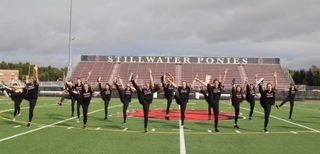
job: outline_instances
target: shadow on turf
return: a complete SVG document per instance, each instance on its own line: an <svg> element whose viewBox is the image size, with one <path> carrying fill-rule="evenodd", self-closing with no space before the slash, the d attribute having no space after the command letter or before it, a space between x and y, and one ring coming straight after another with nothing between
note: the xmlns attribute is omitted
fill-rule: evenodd
<svg viewBox="0 0 320 154"><path fill-rule="evenodd" d="M320 117L310 116L305 117L307 118L316 119L320 119Z"/></svg>
<svg viewBox="0 0 320 154"><path fill-rule="evenodd" d="M4 121L5 124L16 124L16 122L12 121Z"/></svg>
<svg viewBox="0 0 320 154"><path fill-rule="evenodd" d="M117 129L121 130L125 128L121 125L117 125L110 123L107 124L103 126L104 128L113 129Z"/></svg>
<svg viewBox="0 0 320 154"><path fill-rule="evenodd" d="M172 121L164 120L160 120L150 119L150 123L155 124L161 124L161 126L168 127L172 128L173 129L179 128L179 125L177 121Z"/></svg>
<svg viewBox="0 0 320 154"><path fill-rule="evenodd" d="M47 113L46 116L47 114L48 118L56 120L65 120L66 117L60 114L51 114Z"/></svg>
<svg viewBox="0 0 320 154"><path fill-rule="evenodd" d="M315 122L306 121L302 120L291 120L292 122L303 123L311 124ZM314 118L316 118L315 116ZM318 117L317 119L319 119Z"/></svg>
<svg viewBox="0 0 320 154"><path fill-rule="evenodd" d="M89 118L94 119L98 121L108 121L106 122L110 121L108 119L104 119L104 117L98 117L92 116L88 116Z"/></svg>
<svg viewBox="0 0 320 154"><path fill-rule="evenodd" d="M296 129L301 130L305 130L305 129L298 127L284 126L276 125L274 126L270 126L270 128L275 129L281 129L294 130L298 130Z"/></svg>

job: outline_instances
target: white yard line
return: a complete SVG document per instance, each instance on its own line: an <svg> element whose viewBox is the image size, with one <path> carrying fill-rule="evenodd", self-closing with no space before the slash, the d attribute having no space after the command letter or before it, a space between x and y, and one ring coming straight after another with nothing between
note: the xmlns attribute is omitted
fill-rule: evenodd
<svg viewBox="0 0 320 154"><path fill-rule="evenodd" d="M317 133L320 133L320 131L310 127L296 123L283 119L272 115L269 116L271 117L278 120L291 124L297 126L310 130ZM254 112L264 115L264 113L254 110ZM250 109L242 107L239 108L249 111L250 111Z"/></svg>
<svg viewBox="0 0 320 154"><path fill-rule="evenodd" d="M58 124L63 123L70 120L75 119L75 117L73 117L60 121L56 122L51 124L45 125L41 127L34 129L24 132L20 133L4 138L0 139L0 142L6 141L14 138L28 134L34 132L50 127L51 127ZM88 115L94 113L105 110L103 109L99 109L88 113ZM120 105L116 105L109 107L109 109L121 106L123 104L118 104Z"/></svg>
<svg viewBox="0 0 320 154"><path fill-rule="evenodd" d="M182 125L181 127L181 120L179 120L179 128L180 126L179 130L180 142L180 154L186 154L186 149L185 140L184 129ZM179 108L180 110L180 105Z"/></svg>
<svg viewBox="0 0 320 154"><path fill-rule="evenodd" d="M180 126L180 134L179 132L180 140L180 154L186 154L186 149L185 142L184 131L182 126Z"/></svg>

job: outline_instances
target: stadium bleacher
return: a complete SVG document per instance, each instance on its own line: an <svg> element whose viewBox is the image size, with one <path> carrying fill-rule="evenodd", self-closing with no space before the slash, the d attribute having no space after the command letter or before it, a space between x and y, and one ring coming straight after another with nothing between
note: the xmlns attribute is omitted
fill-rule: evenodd
<svg viewBox="0 0 320 154"><path fill-rule="evenodd" d="M288 74L288 70L281 66L280 61L276 62L262 63L259 60L254 59L251 61L258 61L260 62L254 63L241 64L237 63L225 64L216 63L212 64L202 63L167 63L145 62L125 62L105 60L101 58L91 58L87 56L83 56L82 59L75 68L71 78L73 79L80 78L84 79L88 76L88 72L93 72L88 81L93 84L100 75L102 78L102 82L111 82L113 78L119 75L126 81L129 77L130 73L134 73L138 74L138 79L137 83L141 85L149 78L148 73L149 68L152 69L155 80L156 83L160 83L160 76L167 72L172 74L176 79L179 86L182 81L186 81L190 84L197 73L200 79L204 79L206 74L212 75L212 79L219 78L219 75L223 75L224 70L228 68L228 72L225 85L227 90L231 88L230 84L233 78L235 78L237 84L241 84L248 78L250 83L255 83L255 74L257 74L259 79L261 77L265 78L265 82L273 82L273 76L274 72L278 72L278 89L287 89L291 81L291 79ZM196 84L196 86L200 86L200 84ZM274 61L278 61L276 58Z"/></svg>

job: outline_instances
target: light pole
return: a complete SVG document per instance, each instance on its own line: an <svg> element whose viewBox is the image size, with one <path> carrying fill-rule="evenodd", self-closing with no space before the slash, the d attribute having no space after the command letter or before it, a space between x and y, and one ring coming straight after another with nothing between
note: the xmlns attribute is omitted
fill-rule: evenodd
<svg viewBox="0 0 320 154"><path fill-rule="evenodd" d="M71 37L72 33L72 0L70 0L70 12L69 17L70 15L69 20L69 36L68 40L69 42L68 55L69 53L68 58L68 67L67 78L70 78L71 76L72 71L72 67L71 52L71 47L72 35Z"/></svg>

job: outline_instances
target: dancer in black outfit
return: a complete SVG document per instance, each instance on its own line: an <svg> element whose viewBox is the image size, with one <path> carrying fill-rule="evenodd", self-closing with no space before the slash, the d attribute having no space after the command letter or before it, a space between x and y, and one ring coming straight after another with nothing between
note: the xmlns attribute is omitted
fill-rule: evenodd
<svg viewBox="0 0 320 154"><path fill-rule="evenodd" d="M79 95L81 94L78 92L82 91L83 85L83 84L80 78L78 78L77 81L78 82L71 87L70 88L69 86L70 90L77 92L78 96ZM79 123L80 121L80 112L81 100L79 98L81 97L73 97L74 101L75 100L77 107L77 117L76 122ZM74 96L72 95L69 93L71 97ZM72 108L74 108L73 106Z"/></svg>
<svg viewBox="0 0 320 154"><path fill-rule="evenodd" d="M25 99L29 101L29 120L27 126L27 127L31 127L31 123L33 118L34 110L37 102L39 91L39 85L38 70L38 66L35 66L33 72L33 77L31 78L31 82L26 84L26 94L24 98Z"/></svg>
<svg viewBox="0 0 320 154"><path fill-rule="evenodd" d="M240 85L235 86L235 79L233 79L232 84L232 96L231 98L232 102L232 106L233 106L235 110L234 127L235 128L239 129L238 123L238 119L240 111L240 104L244 99L243 91Z"/></svg>
<svg viewBox="0 0 320 154"><path fill-rule="evenodd" d="M125 128L127 128L126 124L127 116L127 110L132 99L132 95L135 90L128 82L125 88L122 80L119 75L116 80L115 79L114 84L119 94L120 100L122 102L123 106L123 123ZM119 81L120 82L121 88L120 87L117 82Z"/></svg>
<svg viewBox="0 0 320 154"><path fill-rule="evenodd" d="M197 76L196 76L192 83L191 87L189 86L188 85L186 81L182 81L182 86L177 86L173 81L169 80L168 80L176 89L177 87L177 92L174 97L175 97L176 103L180 105L181 125L179 126L184 126L185 117L185 113L187 106L187 105L189 101L189 97L190 93L193 88L196 81Z"/></svg>
<svg viewBox="0 0 320 154"><path fill-rule="evenodd" d="M9 86L2 84L3 88L2 90L5 90L8 94L11 99L14 103L14 110L13 121L15 121L16 116L19 116L20 114L20 106L26 94L25 93L25 84L20 82L16 80L12 85L13 86Z"/></svg>
<svg viewBox="0 0 320 154"><path fill-rule="evenodd" d="M77 100L81 104L83 111L83 128L86 128L88 116L88 109L94 92L93 91L88 83L84 83L82 86L82 90L77 92L72 91L72 87L71 89L72 83L70 82L68 82L69 88L69 94Z"/></svg>
<svg viewBox="0 0 320 154"><path fill-rule="evenodd" d="M261 95L260 102L260 103L264 110L264 115L265 119L264 124L264 132L268 132L267 128L269 121L269 117L271 112L271 108L275 103L275 96L277 84L277 74L275 71L274 76L275 84L274 88L273 86L270 82L268 83L267 84L266 90L264 90L262 86L263 82L263 78L262 78L258 81L259 85L259 91Z"/></svg>
<svg viewBox="0 0 320 154"><path fill-rule="evenodd" d="M104 120L108 119L108 109L109 103L111 99L112 89L111 85L108 83L106 83L104 89L102 86L100 80L101 82L101 77L99 77L97 81L98 82L98 86L100 91L100 95L103 101L104 101L105 115L104 119L106 119Z"/></svg>
<svg viewBox="0 0 320 154"><path fill-rule="evenodd" d="M74 107L76 102L74 98L70 96L69 92L68 91L68 86L65 84L64 90L61 97L59 102L57 104L61 106L65 99L70 99L71 103L71 117L75 116L74 115L74 111L75 109ZM80 109L80 105L77 106L79 106L78 109L79 111ZM71 82L70 80L69 82Z"/></svg>
<svg viewBox="0 0 320 154"><path fill-rule="evenodd" d="M255 98L256 94L255 85L253 84L249 84L248 79L245 81L246 93L246 101L249 102L250 105L249 120L252 120L252 116L254 111L255 103ZM255 77L256 83L257 85L257 74Z"/></svg>
<svg viewBox="0 0 320 154"><path fill-rule="evenodd" d="M80 93L83 89L83 83L81 79L79 78L77 79L77 83L71 87L67 87L72 89L69 89L74 92L77 92L75 93L79 95L78 96L80 95ZM70 95L75 101L77 105L77 117L76 122L79 123L80 123L80 113L81 101L80 97L72 97L72 95ZM88 76L87 77L84 81L85 82L87 82L89 79L92 73L90 72L92 71L88 72ZM74 111L74 106L72 106L72 111ZM72 112L72 116L73 114L75 112Z"/></svg>
<svg viewBox="0 0 320 154"><path fill-rule="evenodd" d="M150 104L152 103L153 99L153 94L155 91L154 86L154 82L152 74L152 70L150 69L149 68L149 73L150 81L145 82L145 84L144 88L140 89L140 87L138 86L133 78L133 74L131 74L130 79L134 88L136 89L138 97L140 103L143 107L144 117L144 132L146 132L148 131L147 126L148 128L148 119Z"/></svg>
<svg viewBox="0 0 320 154"><path fill-rule="evenodd" d="M219 118L219 105L221 94L224 88L224 83L226 78L227 72L228 74L228 69L225 69L224 74L222 81L218 79L214 79L213 81L213 85L207 82L210 81L211 76L210 75L206 75L206 82L200 80L200 79L197 78L195 79L204 85L207 86L209 100L212 107L213 107L214 113L214 126L215 132L219 132L218 126Z"/></svg>
<svg viewBox="0 0 320 154"><path fill-rule="evenodd" d="M279 106L277 105L275 106L279 109L282 106L289 101L290 102L290 106L289 119L292 119L293 108L294 106L295 97L296 93L298 90L295 86L293 82L292 84L291 82L289 90L288 95L285 100L283 100L281 104Z"/></svg>
<svg viewBox="0 0 320 154"><path fill-rule="evenodd" d="M165 75L161 76L161 80L162 86L164 90L165 98L167 99L167 103L166 114L165 119L170 120L169 115L170 110L170 106L171 106L174 94L174 87L171 83L166 81L167 79L167 75L171 78L173 78L173 76L169 73L166 74L168 75L164 74Z"/></svg>

